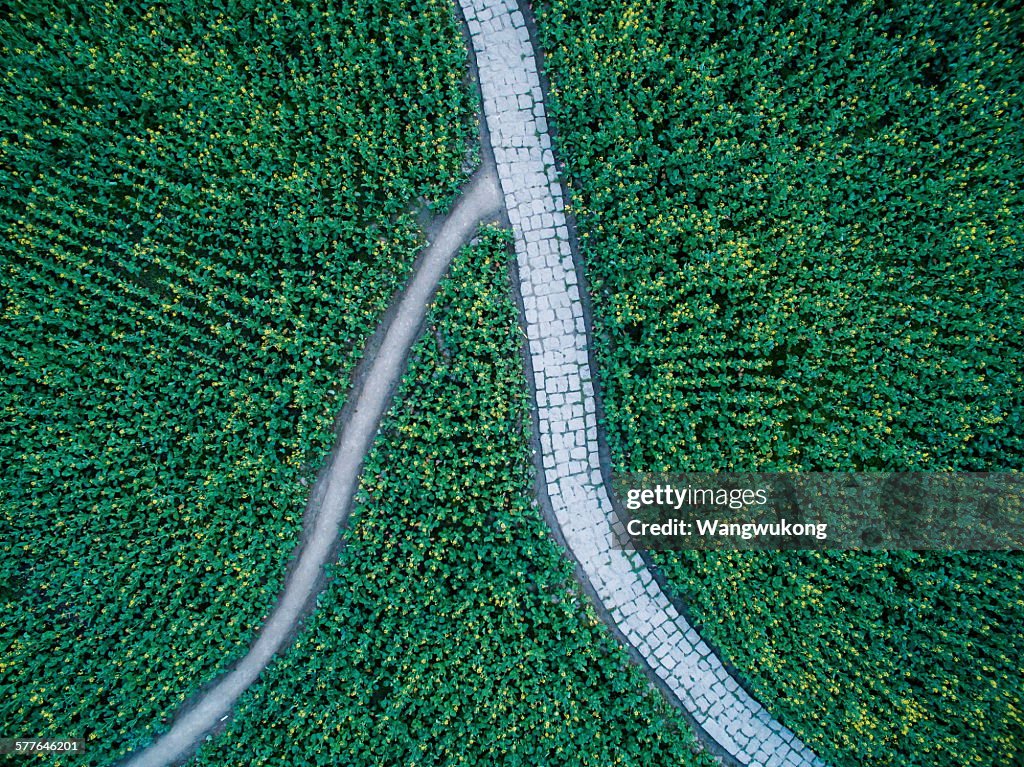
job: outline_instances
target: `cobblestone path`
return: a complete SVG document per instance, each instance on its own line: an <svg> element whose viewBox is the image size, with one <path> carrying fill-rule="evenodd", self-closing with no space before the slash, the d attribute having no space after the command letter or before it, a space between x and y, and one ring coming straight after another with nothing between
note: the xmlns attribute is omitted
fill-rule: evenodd
<svg viewBox="0 0 1024 767"><path fill-rule="evenodd" d="M710 739L742 765L808 767L824 763L740 687L709 648L672 605L637 555L614 548L612 526L615 516L601 473L592 368L588 353L585 317L544 107L544 98L526 20L513 0L460 0L476 56L485 114L499 176L514 234L530 359L532 363L542 456L543 481L563 537L612 622Z"/></svg>

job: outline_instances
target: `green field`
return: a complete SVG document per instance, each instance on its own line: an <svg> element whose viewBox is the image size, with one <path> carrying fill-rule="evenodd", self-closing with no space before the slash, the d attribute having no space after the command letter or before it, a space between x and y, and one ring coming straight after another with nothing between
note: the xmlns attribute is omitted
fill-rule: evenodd
<svg viewBox="0 0 1024 767"><path fill-rule="evenodd" d="M152 740L186 699L243 655L278 595L308 498L364 347L423 244L418 214L447 211L477 158L473 95L455 5L447 0L159 3L17 2L0 6L0 466L0 736L89 737L87 759L51 757L54 764L108 765ZM1024 470L1024 273L1024 59L1021 8L1001 2L806 3L543 0L535 5L559 153L565 164L593 301L595 350L614 468L621 470ZM508 285L509 234L488 229L456 259L366 468L341 557L302 634L245 695L225 734L204 746L191 764L706 765L691 732L600 623L536 506L520 329ZM702 631L758 699L834 767L999 767L1024 760L1024 565L1020 554L810 553L659 554L655 561Z"/></svg>
<svg viewBox="0 0 1024 767"><path fill-rule="evenodd" d="M463 250L441 290L391 412L369 457L339 564L314 616L292 650L245 696L226 733L202 750L194 763L212 766L250 764L272 758L292 765L594 765L711 765L690 752L693 740L680 716L665 703L607 633L575 583L571 566L553 541L533 499L528 404L515 308L509 296L507 234L489 229L475 247Z"/></svg>
<svg viewBox="0 0 1024 767"><path fill-rule="evenodd" d="M333 439L333 424L365 341L397 288L404 284L422 239L411 210L427 201L443 209L461 182L476 134L472 98L464 82L466 53L449 3L436 0L342 4L163 4L13 3L0 8L0 232L0 364L2 368L0 460L0 736L91 737L88 763L105 764L146 739L187 696L244 652L281 587L285 564L296 543L309 485Z"/></svg>
<svg viewBox="0 0 1024 767"><path fill-rule="evenodd" d="M1024 468L1024 376L1022 372L1024 120L1020 8L1005 3L639 3L620 0L552 0L536 9L561 154L566 166L594 305L595 344L613 463L618 470L1019 470ZM1003 765L1022 758L1024 565L1019 555L665 555L658 559L705 633L769 709L835 765Z"/></svg>
<svg viewBox="0 0 1024 767"><path fill-rule="evenodd" d="M807 5L585 1L542 3L540 21L557 120L596 309L595 321L611 443L622 469L696 468L943 469L1020 468L1024 451L1020 322L1024 133L1018 16L993 4L903 3L887 10L874 3Z"/></svg>
<svg viewBox="0 0 1024 767"><path fill-rule="evenodd" d="M1009 765L1019 760L1024 737L1022 679L1024 675L1024 567L1019 554L893 552L873 555L854 553L741 553L710 555L665 552L657 559L703 631L741 672L755 696L782 720L792 725L812 748L837 765Z"/></svg>

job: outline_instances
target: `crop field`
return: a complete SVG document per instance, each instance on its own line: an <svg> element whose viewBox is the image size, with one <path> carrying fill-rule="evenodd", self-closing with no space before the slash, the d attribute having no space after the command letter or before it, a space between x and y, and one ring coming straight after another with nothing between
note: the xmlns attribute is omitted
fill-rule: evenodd
<svg viewBox="0 0 1024 767"><path fill-rule="evenodd" d="M162 727L165 715L244 651L276 595L296 540L309 486L333 438L333 423L360 351L395 290L404 283L421 241L411 206L445 207L464 178L475 128L465 74L465 50L449 3L436 0L266 5L255 3L19 3L0 8L0 231L0 365L2 369L0 452L0 718L4 736L90 737L89 763L106 764Z"/></svg>
<svg viewBox="0 0 1024 767"><path fill-rule="evenodd" d="M354 370L394 294L406 284L422 244L421 215L448 212L479 155L467 50L451 0L68 2L0 3L0 570L0 737L88 738L86 758L49 755L54 764L110 765L150 742L188 699L245 653L280 592L313 482L332 444ZM593 305L595 355L613 469L635 471L979 471L1024 469L1024 37L1024 11L1009 0L785 2L718 0L536 0L535 14L556 151L563 162ZM538 507L523 338L509 284L510 234L488 226L454 259L365 468L352 516L317 609L190 764L711 766L682 713L667 703L600 621ZM1024 761L1024 558L1018 553L656 553L655 566L744 686L833 767L995 767ZM495 55L497 118L531 126L505 146L505 193L548 160L544 112L502 92L535 76L519 13L503 12L468 27ZM557 197L545 192L529 236L563 238ZM572 295L567 283L542 316L562 317Z"/></svg>
<svg viewBox="0 0 1024 767"><path fill-rule="evenodd" d="M1019 470L1024 468L1024 375L1022 371L1024 122L1020 8L1004 3L800 4L544 0L536 7L560 151L567 173L594 305L595 341L612 461L619 470ZM659 561L707 635L766 706L834 765L993 765L1019 762L1023 740L1024 564L1018 555L897 555L663 555Z"/></svg>
<svg viewBox="0 0 1024 767"><path fill-rule="evenodd" d="M690 752L693 741L682 719L666 705L603 628L574 581L571 566L556 547L532 497L528 407L515 308L508 293L508 234L485 229L478 244L461 252L440 291L393 408L367 461L357 506L333 580L297 645L246 695L226 733L201 751L195 764L240 765L271 759L290 764L513 765L711 765Z"/></svg>
<svg viewBox="0 0 1024 767"><path fill-rule="evenodd" d="M1017 763L1024 743L1024 719L1021 714L1024 643L1022 636L1024 570L1019 553L831 553L739 553L701 556L693 552L664 552L662 562L667 575L707 636L719 645L748 681L752 692L779 717L795 726L807 743L837 765L997 765Z"/></svg>
<svg viewBox="0 0 1024 767"><path fill-rule="evenodd" d="M811 5L658 2L648 5L618 0L543 3L540 19L557 118L593 291L608 417L616 425L608 434L623 469L654 470L686 464L697 469L980 469L1021 464L1024 434L1020 332L1024 104L1021 99L1020 18L994 4L903 3L886 11L873 2Z"/></svg>

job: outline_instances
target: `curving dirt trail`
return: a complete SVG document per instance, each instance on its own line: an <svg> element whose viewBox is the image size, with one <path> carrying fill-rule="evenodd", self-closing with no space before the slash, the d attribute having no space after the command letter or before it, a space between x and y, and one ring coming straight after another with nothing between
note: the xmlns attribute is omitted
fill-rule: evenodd
<svg viewBox="0 0 1024 767"><path fill-rule="evenodd" d="M188 703L169 730L144 749L130 756L124 763L127 767L161 767L180 761L197 749L202 739L230 714L237 699L256 679L295 632L309 604L320 588L323 570L335 548L341 527L348 515L359 478L362 462L372 443L426 315L434 293L456 251L471 239L480 224L500 214L502 202L493 166L486 163L469 182L451 213L437 226L435 238L425 250L362 381L328 468L323 474L321 503L311 513L313 518L280 597L247 655L203 693Z"/></svg>

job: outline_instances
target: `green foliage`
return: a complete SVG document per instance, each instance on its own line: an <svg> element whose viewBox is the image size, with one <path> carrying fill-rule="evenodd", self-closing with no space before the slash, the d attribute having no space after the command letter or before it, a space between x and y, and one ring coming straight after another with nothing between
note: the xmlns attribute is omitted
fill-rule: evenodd
<svg viewBox="0 0 1024 767"><path fill-rule="evenodd" d="M435 0L380 3L205 3L7 4L0 11L0 185L5 189L0 214L0 365L3 369L0 510L0 718L4 735L92 737L89 763L107 763L161 724L157 721L244 650L280 588L286 562L296 542L309 482L327 450L347 379L391 295L405 281L420 241L409 206L421 196L444 205L462 179L473 106L464 84L465 51L448 3Z"/></svg>
<svg viewBox="0 0 1024 767"><path fill-rule="evenodd" d="M709 765L691 753L685 723L664 704L601 625L573 580L572 568L552 540L532 497L527 401L515 307L508 297L507 234L486 229L479 244L460 253L439 293L423 339L417 345L395 406L366 462L359 499L332 582L294 648L267 671L242 702L226 732L202 750L195 763L220 767L276 761L293 765L596 765Z"/></svg>
<svg viewBox="0 0 1024 767"><path fill-rule="evenodd" d="M697 470L814 466L823 469L977 469L1021 463L1024 434L1021 357L1024 131L1019 32L1020 17L998 3L802 4L709 2L637 3L620 0L546 1L539 17L560 140L575 190L573 200L595 302L597 342L609 421L609 440L624 469L655 470L684 464Z"/></svg>
<svg viewBox="0 0 1024 767"><path fill-rule="evenodd" d="M613 461L621 470L975 470L1024 468L1021 342L1024 143L1019 10L1007 3L850 2L831 4L545 0L537 13L562 155L566 161L595 308L596 343ZM1019 555L665 555L658 557L707 634L774 713L836 765L916 765L1007 764L1020 761L1024 606Z"/></svg>
<svg viewBox="0 0 1024 767"><path fill-rule="evenodd" d="M923 767L970 764L1004 765L1021 763L1024 734L1021 680L1024 676L1024 564L1019 554L893 552L868 556L855 553L735 553L710 556L681 551L661 558L667 575L707 635L726 649L730 661L741 669L754 695L779 717L796 728L807 743L834 764Z"/></svg>

